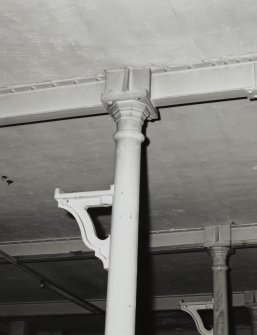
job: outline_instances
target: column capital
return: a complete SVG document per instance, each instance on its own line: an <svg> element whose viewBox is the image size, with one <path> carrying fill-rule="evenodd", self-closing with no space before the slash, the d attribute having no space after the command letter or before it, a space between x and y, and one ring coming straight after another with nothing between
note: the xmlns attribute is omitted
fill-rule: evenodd
<svg viewBox="0 0 257 335"><path fill-rule="evenodd" d="M213 260L213 269L214 267L216 268L223 269L223 267L226 271L227 267L226 265L227 263L227 258L231 251L231 248L228 246L214 246L209 248L209 252Z"/></svg>
<svg viewBox="0 0 257 335"><path fill-rule="evenodd" d="M146 103L143 103L136 100L126 100L124 101L117 101L112 104L109 109L109 113L116 123L117 123L123 118L129 118L136 119L140 120L142 124L143 124L145 120L151 118L151 113Z"/></svg>
<svg viewBox="0 0 257 335"><path fill-rule="evenodd" d="M158 114L151 101L150 95L151 89L151 68L141 69L124 68L126 69L112 70L106 71L105 88L104 92L102 95L102 101L103 105L107 111L114 119L117 123L119 121L121 113L126 115L126 117L137 117L137 114L142 114L141 120L143 118L142 122L146 119L158 119ZM132 111L129 115L128 111Z"/></svg>

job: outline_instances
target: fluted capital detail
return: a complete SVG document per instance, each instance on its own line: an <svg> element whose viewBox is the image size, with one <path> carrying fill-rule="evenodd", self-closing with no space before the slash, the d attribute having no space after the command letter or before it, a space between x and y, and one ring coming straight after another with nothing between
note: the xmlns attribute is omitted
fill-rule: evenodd
<svg viewBox="0 0 257 335"><path fill-rule="evenodd" d="M145 120L149 118L151 115L150 111L147 105L147 104L134 100L129 100L125 101L117 101L110 107L109 112L112 117L117 124L121 119L122 118L129 118L131 119L140 120L142 124L143 124Z"/></svg>
<svg viewBox="0 0 257 335"><path fill-rule="evenodd" d="M209 252L212 257L213 261L213 267L218 267L221 269L222 269L226 270L227 268L226 263L227 265L227 258L230 252L231 252L231 248L230 247L222 246L214 246L209 249Z"/></svg>

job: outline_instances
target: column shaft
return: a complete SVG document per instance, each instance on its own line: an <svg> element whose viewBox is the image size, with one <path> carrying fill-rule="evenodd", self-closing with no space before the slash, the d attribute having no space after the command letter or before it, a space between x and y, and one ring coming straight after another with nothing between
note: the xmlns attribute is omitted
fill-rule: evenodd
<svg viewBox="0 0 257 335"><path fill-rule="evenodd" d="M221 247L211 247L211 253L213 260L213 296L214 300L213 313L213 320L214 324L213 327L214 335L229 335L228 307L227 290L227 272L228 266L227 268L226 261L227 255L230 248L221 246Z"/></svg>
<svg viewBox="0 0 257 335"><path fill-rule="evenodd" d="M133 335L135 331L136 299L137 277L138 237L139 201L140 173L141 149L141 144L144 138L141 132L144 119L143 111L145 110L145 105L134 101L130 107L126 102L119 102L114 105L112 109L112 113L117 124L117 131L114 137L116 141L115 176L114 184L115 189L114 194L112 214L110 249L110 262L108 278L106 324L105 335Z"/></svg>

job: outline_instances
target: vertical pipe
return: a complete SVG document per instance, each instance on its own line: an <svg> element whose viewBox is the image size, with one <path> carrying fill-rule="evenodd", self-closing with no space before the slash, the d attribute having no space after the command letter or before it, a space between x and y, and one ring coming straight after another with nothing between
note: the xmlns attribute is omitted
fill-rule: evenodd
<svg viewBox="0 0 257 335"><path fill-rule="evenodd" d="M117 102L111 107L110 112L114 119L117 125L117 131L114 136L116 143L115 174L115 178L114 183L115 187L112 211L111 236L110 245L110 261L108 278L106 322L105 329L105 335L135 335L136 296L137 282L138 235L139 205L140 171L141 153L141 143L145 140L142 131L142 125L147 116L147 109L145 104L135 101L124 101L122 102Z"/></svg>
<svg viewBox="0 0 257 335"><path fill-rule="evenodd" d="M213 259L213 268L212 266L213 274L213 296L214 300L213 313L213 320L214 324L213 327L214 335L229 335L228 307L227 290L227 270L228 268L226 264L227 256L229 251L229 247L221 246L211 247L210 252Z"/></svg>

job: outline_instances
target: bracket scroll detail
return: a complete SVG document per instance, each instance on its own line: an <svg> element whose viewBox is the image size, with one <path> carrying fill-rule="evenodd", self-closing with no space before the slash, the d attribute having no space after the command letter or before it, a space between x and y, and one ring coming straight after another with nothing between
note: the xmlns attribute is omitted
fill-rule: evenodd
<svg viewBox="0 0 257 335"><path fill-rule="evenodd" d="M109 260L109 254L110 236L103 240L98 238L96 232L95 227L90 216L87 212L88 208L99 207L107 207L112 206L113 197L114 191L114 185L112 185L110 190L104 191L80 192L67 193L63 193L60 189L56 188L54 197L58 203L58 207L65 209L73 215L78 223L83 241L87 247L95 252L95 256L99 258L103 263L104 268L108 270Z"/></svg>
<svg viewBox="0 0 257 335"><path fill-rule="evenodd" d="M213 335L213 329L209 330L206 329L204 325L200 315L199 316L198 310L214 309L213 308L213 301L209 302L189 302L187 303L183 301L180 301L181 310L182 310L188 313L193 319L196 325L198 332L202 335Z"/></svg>

